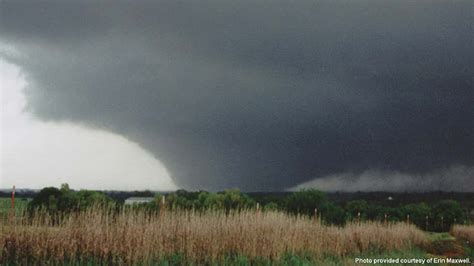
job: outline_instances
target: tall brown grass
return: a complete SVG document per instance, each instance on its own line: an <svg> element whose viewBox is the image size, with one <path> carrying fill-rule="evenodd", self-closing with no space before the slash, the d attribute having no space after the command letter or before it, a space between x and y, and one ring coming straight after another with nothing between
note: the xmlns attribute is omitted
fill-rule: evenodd
<svg viewBox="0 0 474 266"><path fill-rule="evenodd" d="M309 254L316 258L326 255L343 256L369 251L388 251L409 248L413 245L421 245L426 241L423 233L414 226L402 223L386 225L374 222L358 224L349 224L344 227L326 226L303 216L290 216L280 212L258 212L248 210L227 214L215 211L201 213L190 211L181 211L165 212L160 215L137 211L122 210L118 214L96 208L84 212L63 217L57 222L45 213L38 212L30 219L22 217L13 223L0 225L0 263L10 261L25 263L43 261L58 262L83 258L93 258L118 264L128 264L145 263L178 253L195 262L221 261L228 255L241 255L250 258L261 257L276 260L286 253L299 254Z"/></svg>
<svg viewBox="0 0 474 266"><path fill-rule="evenodd" d="M474 225L454 225L452 229L451 230L452 235L459 239L469 241L470 244L474 246Z"/></svg>

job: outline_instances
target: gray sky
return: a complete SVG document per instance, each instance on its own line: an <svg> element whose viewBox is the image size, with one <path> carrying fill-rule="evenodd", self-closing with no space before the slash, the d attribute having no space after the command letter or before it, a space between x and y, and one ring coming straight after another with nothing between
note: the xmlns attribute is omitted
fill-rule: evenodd
<svg viewBox="0 0 474 266"><path fill-rule="evenodd" d="M176 1L93 2L63 1L59 2L1 1L0 43L3 47L1 58L20 69L25 81L26 112L39 121L83 126L95 134L112 134L137 145L161 161L177 186L194 189L218 189L238 187L244 190L278 190L302 186L322 186L324 180L333 184L331 189L346 189L357 180L362 180L357 189L369 188L377 181L403 177L395 189L444 190L473 190L474 138L473 33L473 1L337 1ZM387 187L379 186L382 190L394 190L387 182Z"/></svg>

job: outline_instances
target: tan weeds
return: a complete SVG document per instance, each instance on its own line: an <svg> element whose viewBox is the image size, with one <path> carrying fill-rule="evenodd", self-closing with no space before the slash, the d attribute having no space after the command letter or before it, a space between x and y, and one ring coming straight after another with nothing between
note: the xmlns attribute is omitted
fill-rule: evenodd
<svg viewBox="0 0 474 266"><path fill-rule="evenodd" d="M474 225L454 225L452 229L451 230L452 235L459 239L466 240L472 245L474 245Z"/></svg>
<svg viewBox="0 0 474 266"><path fill-rule="evenodd" d="M94 258L119 264L129 264L144 263L178 253L195 262L219 261L230 255L241 255L250 258L261 257L277 259L287 252L298 254L311 254L315 259L325 255L343 256L360 253L370 250L383 251L398 250L425 243L424 234L414 226L401 223L386 225L376 222L370 222L359 224L349 224L344 227L322 225L304 216L290 216L281 212L269 212L257 213L253 210L225 213L217 211L210 211L203 213L191 211L176 211L159 214L148 214L142 211L121 210L118 214L98 208L94 208L82 213L63 217L58 222L41 212L35 214L32 220L20 219L14 223L0 225L0 261L15 261L20 263L26 259L38 261L61 261L80 258Z"/></svg>

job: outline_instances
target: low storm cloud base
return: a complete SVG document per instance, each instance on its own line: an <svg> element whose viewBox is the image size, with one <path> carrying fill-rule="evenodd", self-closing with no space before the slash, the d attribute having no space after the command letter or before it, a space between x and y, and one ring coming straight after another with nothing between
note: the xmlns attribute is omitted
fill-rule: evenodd
<svg viewBox="0 0 474 266"><path fill-rule="evenodd" d="M411 189L415 183L422 190L466 189L462 182L472 182L472 171L461 171L462 178L449 175L433 179L430 173L456 165L470 169L474 164L473 64L472 1L339 1L332 1L162 1L105 2L53 1L1 1L0 32L1 56L21 68L29 84L26 92L29 112L44 120L73 122L118 133L148 150L165 165L178 186L189 189L219 189L238 187L244 190L282 190L318 178L344 173L363 173L378 168L378 174L348 175L338 179L322 179L315 183L336 190L346 188L346 181L360 180L358 188L374 185L381 190L391 189L390 185L384 186L384 180L395 180L398 190ZM394 173L405 173L411 177L409 181ZM441 181L452 185L439 187Z"/></svg>
<svg viewBox="0 0 474 266"><path fill-rule="evenodd" d="M370 191L392 191L397 192L402 191L409 192L432 191L448 191L471 192L474 185L474 167L454 166L449 168L433 172L420 175L415 175L393 171L392 172L386 171L369 170L358 174L351 173L337 174L315 179L304 183L289 189L295 191L302 189L315 188L325 191L343 191L347 192Z"/></svg>

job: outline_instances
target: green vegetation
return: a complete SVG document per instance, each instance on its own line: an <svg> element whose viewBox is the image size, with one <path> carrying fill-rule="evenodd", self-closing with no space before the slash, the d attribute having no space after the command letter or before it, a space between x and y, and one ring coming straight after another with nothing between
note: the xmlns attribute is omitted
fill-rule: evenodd
<svg viewBox="0 0 474 266"><path fill-rule="evenodd" d="M261 211L277 210L296 215L305 215L316 218L325 224L343 225L348 222L378 221L383 222L405 222L412 223L426 231L445 232L449 231L453 224L461 224L470 223L470 218L458 202L453 200L443 200L426 203L413 203L404 205L390 206L368 202L363 200L354 200L337 204L329 200L324 193L313 189L308 189L288 194L282 198L259 198L259 207ZM238 190L234 189L215 193L203 191L191 192L180 190L173 193L155 195L155 200L150 203L144 203L128 207L146 209L152 212L159 212L162 207L162 196L166 197L166 209L171 210L193 210L197 211L212 210L223 210L227 213L232 210L257 209L257 200ZM63 184L60 188L48 187L41 190L28 205L29 210L41 208L53 213L59 212L63 213L82 210L94 205L120 206L112 198L101 192L84 190L76 191L71 190L67 184Z"/></svg>
<svg viewBox="0 0 474 266"><path fill-rule="evenodd" d="M0 221L5 221L7 218L11 213L11 198L0 198ZM15 201L15 215L21 215L27 208L28 203L32 200L28 198L16 198Z"/></svg>
<svg viewBox="0 0 474 266"><path fill-rule="evenodd" d="M166 201L167 207L172 210L174 209L187 210L193 209L198 210L205 210L214 209L216 210L223 209L227 211L234 210L239 210L253 208L256 206L256 202L247 195L238 190L232 189L231 190L227 190L221 193L212 193L204 191L196 192L188 192L184 190L179 190L166 196ZM155 196L155 201L150 205L158 207L160 206L163 195L159 194Z"/></svg>
<svg viewBox="0 0 474 266"><path fill-rule="evenodd" d="M422 203L397 206L388 206L370 203L363 200L354 200L338 205L328 200L325 194L312 188L292 193L282 199L263 200L260 206L263 211L270 210L278 210L293 214L313 216L317 215L319 220L328 224L343 225L347 222L379 221L386 222L407 222L415 224L420 228L427 231L446 232L456 223L470 223L470 218L462 208L459 203L453 200L441 200L430 204ZM221 209L225 210L255 208L257 201L237 190L229 190L217 193L212 193L203 191L195 192L179 191L166 195L167 207L171 209L192 209L196 210ZM147 206L152 209L159 209L163 195L157 195L155 201Z"/></svg>
<svg viewBox="0 0 474 266"><path fill-rule="evenodd" d="M308 216L314 215L318 218L328 223L333 224L341 225L345 223L345 217L344 210L338 206L337 206L328 200L327 199L324 193L313 189L309 189L307 190L303 190L293 193L287 197L285 204L280 209L284 209L290 213L297 214L310 215Z"/></svg>
<svg viewBox="0 0 474 266"><path fill-rule="evenodd" d="M101 192L85 190L75 191L71 190L67 184L63 184L60 189L52 187L43 188L33 199L28 205L28 210L32 211L36 209L43 209L51 213L59 213L57 212L65 213L83 210L94 205L103 205L112 206L115 202L109 197Z"/></svg>

